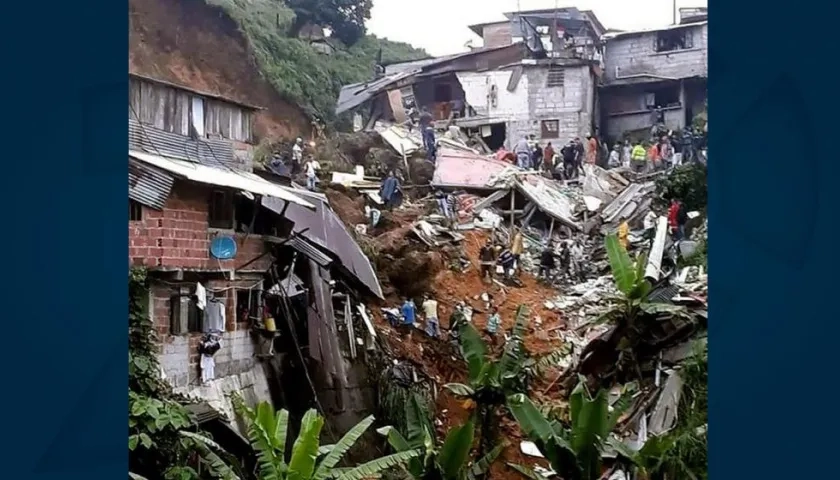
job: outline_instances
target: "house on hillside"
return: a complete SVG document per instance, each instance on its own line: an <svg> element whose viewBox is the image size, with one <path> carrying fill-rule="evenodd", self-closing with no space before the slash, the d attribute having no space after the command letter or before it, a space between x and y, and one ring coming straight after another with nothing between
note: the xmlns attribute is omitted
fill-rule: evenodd
<svg viewBox="0 0 840 480"><path fill-rule="evenodd" d="M305 404L316 397L337 425L354 425L372 405L347 400L367 395L373 387L365 383L366 376L353 375L365 353L371 334L360 306L364 298L383 297L371 264L322 196L253 174L249 152L254 148L251 132L252 116L258 107L146 77L131 76L130 80L129 115L129 265L147 267L149 281L148 312L162 340L160 358L165 376L177 391L202 398L214 409L233 417L229 394L238 391L249 402L270 401L278 405ZM309 376L301 371L302 354L308 356ZM216 343L220 348L207 358L203 349ZM309 385L300 382L307 377L314 379ZM296 368L286 362L296 357Z"/></svg>
<svg viewBox="0 0 840 480"><path fill-rule="evenodd" d="M646 138L656 121L656 110L660 109L664 115L664 121L667 128L677 130L689 124L694 116L702 110L707 97L708 53L707 43L708 25L704 12L698 12L693 9L682 9L684 23L656 29L610 33L604 36L604 70L603 83L600 89L602 130L606 132L609 138L615 140L628 135Z"/></svg>
<svg viewBox="0 0 840 480"><path fill-rule="evenodd" d="M387 65L384 76L367 83L344 86L338 99L337 113L353 110L367 116L369 128L379 119L403 124L411 111L426 106L436 118L438 128L456 125L481 138L492 151L504 145L510 148L524 135L534 135L542 142L564 142L575 136L582 136L592 131L598 123L596 88L601 71L599 56L599 38L604 29L592 13L568 8L506 14L507 20L493 24L475 25L469 28L484 38L485 46L468 52L441 57Z"/></svg>

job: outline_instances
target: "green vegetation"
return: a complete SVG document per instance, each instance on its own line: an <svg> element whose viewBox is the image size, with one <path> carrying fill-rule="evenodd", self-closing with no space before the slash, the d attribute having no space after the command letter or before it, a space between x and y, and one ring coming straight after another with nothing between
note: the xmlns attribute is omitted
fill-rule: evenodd
<svg viewBox="0 0 840 480"><path fill-rule="evenodd" d="M352 468L337 467L342 458L356 443L375 420L372 416L366 418L351 429L334 445L320 445L320 434L325 420L314 410L310 410L305 413L301 422L300 432L287 459L285 452L289 416L286 410L275 411L270 404L263 402L253 409L246 406L240 397L233 396L234 406L237 412L246 422L249 441L257 454L258 466L258 479L263 480L359 480L372 477L383 471L398 466L420 455L420 451L411 449L376 459Z"/></svg>
<svg viewBox="0 0 840 480"><path fill-rule="evenodd" d="M405 470L415 479L434 480L473 480L485 475L506 444L499 444L478 461L471 465L469 461L475 434L475 420L473 416L463 425L450 429L441 446L436 440L434 430L419 395L415 394L413 400L406 405L407 426L403 434L395 428L390 426L381 428L377 431L388 439L389 444L398 452L417 450L423 451L422 457L412 459Z"/></svg>
<svg viewBox="0 0 840 480"><path fill-rule="evenodd" d="M525 394L516 394L509 399L508 408L519 423L525 435L535 443L554 469L565 480L593 480L601 477L602 469L602 453L610 442L610 433L615 427L620 417L627 409L629 402L627 396L622 396L610 410L608 395L605 390L600 390L593 396L587 390L582 380L574 390L569 398L570 412L570 428L557 421L551 421L542 414ZM523 466L510 465L530 478L538 478L536 473Z"/></svg>
<svg viewBox="0 0 840 480"><path fill-rule="evenodd" d="M205 0L210 4L222 7L239 25L249 42L263 74L281 94L300 105L314 118L327 124L334 124L337 119L334 113L339 90L344 85L368 80L373 77L375 60L381 48L383 63L412 60L427 57L428 53L404 43L393 42L370 35L363 36L349 48L333 37L328 40L337 49L333 54L327 55L317 52L307 41L288 37L295 21L295 13L282 0Z"/></svg>
<svg viewBox="0 0 840 480"><path fill-rule="evenodd" d="M688 211L705 211L707 204L707 167L700 163L694 162L675 167L670 174L659 177L656 181L656 197L661 208L665 209L672 199L680 199Z"/></svg>
<svg viewBox="0 0 840 480"><path fill-rule="evenodd" d="M227 480L238 480L241 476L235 461L206 435L200 432L184 406L187 400L174 394L170 385L161 378L161 370L157 358L156 334L146 311L147 300L146 273L141 269L132 269L129 273L129 405L128 426L129 466L133 478L163 478L167 480L189 480L201 478L215 478Z"/></svg>
<svg viewBox="0 0 840 480"><path fill-rule="evenodd" d="M496 429L498 425L498 409L505 405L507 397L515 393L527 392L529 374L527 366L529 362L523 343L524 335L528 319L528 309L522 304L517 310L516 321L511 333L511 337L505 344L503 352L499 359L488 358L488 348L478 332L471 323L463 323L459 333L459 340L462 355L468 366L468 385L457 383L450 383L443 386L456 395L467 399L469 403L476 406L480 419L481 435L480 454L491 450L496 441Z"/></svg>

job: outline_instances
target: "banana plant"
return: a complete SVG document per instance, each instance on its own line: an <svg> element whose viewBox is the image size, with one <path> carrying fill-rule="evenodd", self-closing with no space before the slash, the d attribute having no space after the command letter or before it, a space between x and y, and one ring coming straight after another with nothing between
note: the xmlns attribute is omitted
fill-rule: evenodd
<svg viewBox="0 0 840 480"><path fill-rule="evenodd" d="M241 398L234 397L234 406L237 413L244 420L248 437L252 447L256 452L258 468L257 477L261 480L359 480L378 475L382 471L399 466L420 455L420 450L412 449L382 457L352 468L343 469L337 467L342 458L372 424L375 419L370 415L351 429L334 445L320 445L320 434L325 420L314 410L310 410L305 413L301 422L300 432L292 448L291 455L287 458L285 454L286 439L288 428L288 412L283 409L275 412L274 408L266 402L262 402L252 409L245 405Z"/></svg>
<svg viewBox="0 0 840 480"><path fill-rule="evenodd" d="M418 398L414 398L407 406L406 412L409 417L408 430L405 437L393 427L383 427L376 431L385 436L395 451L402 452L418 449L423 452L422 459L418 458L410 460L406 469L413 478L425 480L474 480L481 477L488 472L492 464L500 454L505 445L498 445L471 466L468 462L475 436L475 420L473 416L463 425L452 428L446 436L442 445L436 443L433 429Z"/></svg>
<svg viewBox="0 0 840 480"><path fill-rule="evenodd" d="M519 424L525 436L535 443L541 452L550 463L553 470L565 480L597 480L601 477L602 456L610 434L629 404L629 399L623 395L610 410L607 391L601 389L593 396L586 389L585 382L581 381L569 397L570 423L568 427L557 421L548 420L525 394L512 395L508 400L508 408ZM519 471L527 470L519 466L514 466Z"/></svg>
<svg viewBox="0 0 840 480"><path fill-rule="evenodd" d="M479 412L481 424L481 452L489 450L495 441L493 432L495 425L496 410L505 404L506 397L514 393L527 391L527 383L523 380L529 376L523 341L528 319L528 310L523 304L517 308L516 321L509 340L505 344L502 355L499 359L489 359L487 345L473 325L467 322L460 327L459 338L461 353L468 366L468 384L448 383L443 386L457 396L465 399L468 406L475 406Z"/></svg>

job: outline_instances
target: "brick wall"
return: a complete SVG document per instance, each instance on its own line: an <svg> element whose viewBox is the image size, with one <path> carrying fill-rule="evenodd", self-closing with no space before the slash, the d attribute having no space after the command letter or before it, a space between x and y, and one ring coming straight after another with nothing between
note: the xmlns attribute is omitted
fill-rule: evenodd
<svg viewBox="0 0 840 480"><path fill-rule="evenodd" d="M174 387L183 387L196 386L200 375L198 346L203 334L199 332L186 333L179 335L171 335L170 328L171 297L178 292L181 285L194 289L194 283L166 283L153 281L150 291L150 310L153 322L161 340L160 361L166 375ZM259 276L232 281L226 280L215 280L201 281L205 288L213 290L227 289L215 295L225 303L226 331L223 335L223 347L215 356L217 378L246 372L254 367L256 361L254 357L255 347L247 322L237 323L236 288L247 289L259 281Z"/></svg>
<svg viewBox="0 0 840 480"><path fill-rule="evenodd" d="M512 44L512 29L510 21L496 24L486 25L483 29L483 37L484 47L497 47Z"/></svg>
<svg viewBox="0 0 840 480"><path fill-rule="evenodd" d="M142 220L129 222L128 234L129 238L129 259L132 265L146 266L151 269L158 268L176 268L214 270L228 270L238 268L265 251L265 245L260 237L235 234L239 251L234 259L221 261L210 257L209 250L210 241L217 232L208 230L208 202L212 189L199 184L178 181L174 186L164 209L160 211L142 206ZM247 271L266 271L271 263L271 256L268 255L246 267Z"/></svg>
<svg viewBox="0 0 840 480"><path fill-rule="evenodd" d="M708 75L707 40L708 25L690 27L694 48L683 50L659 53L655 51L654 44L657 33L655 32L631 36L623 36L607 41L604 58L605 70L604 83L608 84L617 80L616 75L617 68L619 77L623 76L646 73L675 78L684 78Z"/></svg>

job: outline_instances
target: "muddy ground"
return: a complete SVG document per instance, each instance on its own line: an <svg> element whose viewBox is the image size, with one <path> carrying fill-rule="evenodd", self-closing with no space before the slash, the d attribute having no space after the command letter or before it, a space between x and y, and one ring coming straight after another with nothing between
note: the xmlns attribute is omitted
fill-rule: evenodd
<svg viewBox="0 0 840 480"><path fill-rule="evenodd" d="M485 304L478 298L483 292L492 295L500 311L503 327L510 330L515 322L516 311L521 304L528 307L531 319L525 339L526 348L531 355L539 357L563 346L556 335L547 335L547 331L559 328L565 323L561 315L546 308L542 303L558 294L555 290L538 282L534 277L524 272L520 277L523 288L506 288L483 282L479 273L478 252L490 234L479 229L463 232L465 239L460 246L434 250L413 237L410 231L412 222L434 207L413 202L411 206L384 213L379 225L365 235L357 235L360 244L373 260L386 297L383 307L398 307L405 296L412 297L419 306L422 295L429 294L439 301L442 339L431 339L420 328L407 335L392 328L375 305L371 305L378 328L394 356L421 365L426 374L435 379L439 387L437 402L438 433L442 436L448 429L465 421L469 414L462 402L441 387L447 382L466 382L466 368L455 349L446 338L450 315L458 301L467 301L474 309L473 324L482 332L488 316ZM505 465L509 462L535 466L537 458L523 456L519 449L521 434L517 425L505 410L500 422L501 438L509 444L493 467L491 478L520 478L519 474ZM364 198L353 190L340 187L329 187L326 192L333 208L351 230L364 221ZM450 268L452 258L463 254L472 264L464 271L456 271ZM536 379L532 394L539 397L553 378ZM494 348L494 355L502 352L500 345Z"/></svg>

